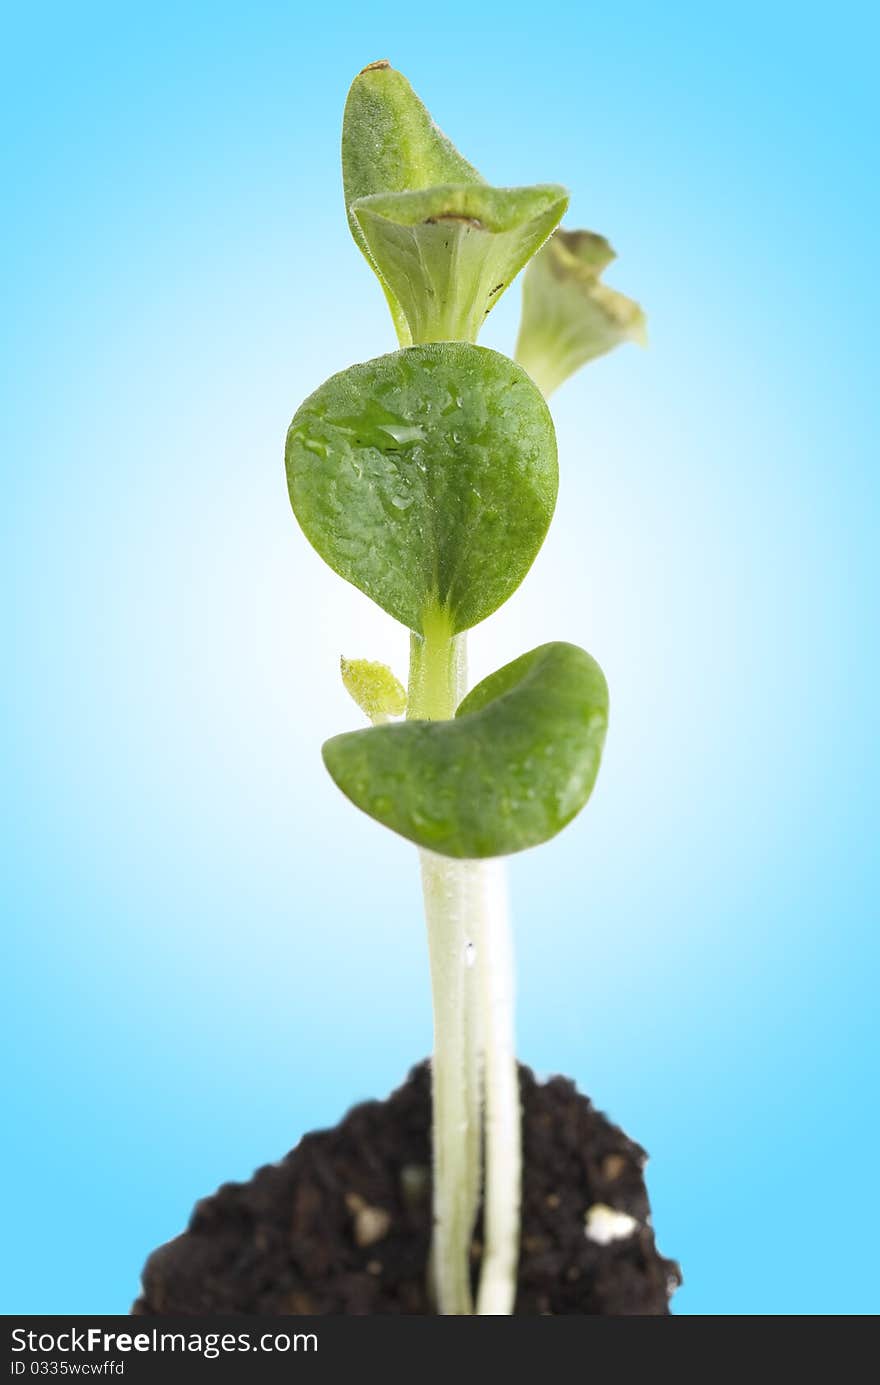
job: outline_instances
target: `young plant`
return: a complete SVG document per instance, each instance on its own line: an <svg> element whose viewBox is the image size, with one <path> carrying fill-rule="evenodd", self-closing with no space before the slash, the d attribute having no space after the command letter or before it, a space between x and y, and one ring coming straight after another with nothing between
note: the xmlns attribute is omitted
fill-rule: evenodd
<svg viewBox="0 0 880 1385"><path fill-rule="evenodd" d="M345 201L352 235L382 284L402 349L335 374L301 405L287 433L286 468L292 508L306 537L328 565L411 631L407 692L385 665L343 659L344 684L374 726L334 737L322 747L328 773L357 807L420 848L435 1019L432 1070L434 1238L430 1281L440 1314L472 1313L470 1250L476 1216L482 1202L484 1246L476 1307L483 1315L512 1313L516 1287L521 1167L518 1082L513 1036L513 972L501 858L552 838L583 808L595 782L607 726L608 694L602 670L588 654L570 643L547 643L517 658L467 692L465 634L499 608L523 581L542 544L554 510L558 481L555 431L544 397L584 362L644 332L641 310L598 280L614 253L598 235L556 230L569 200L561 186L496 188L489 185L439 131L403 76L382 61L365 68L352 84L345 110L342 149ZM527 263L518 362L474 344L484 318Z"/></svg>

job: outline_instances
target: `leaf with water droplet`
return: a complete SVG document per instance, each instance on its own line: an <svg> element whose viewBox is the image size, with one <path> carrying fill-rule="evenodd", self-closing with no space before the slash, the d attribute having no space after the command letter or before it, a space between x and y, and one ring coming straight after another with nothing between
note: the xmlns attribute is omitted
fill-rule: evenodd
<svg viewBox="0 0 880 1385"><path fill-rule="evenodd" d="M453 721L413 721L335 736L322 747L325 764L340 789L363 811L402 836L440 854L458 858L484 858L510 854L541 843L558 833L587 803L597 774L608 720L608 689L601 669L586 652L573 645L559 642L541 646L490 675L463 700Z"/></svg>
<svg viewBox="0 0 880 1385"><path fill-rule="evenodd" d="M307 538L331 567L413 631L423 634L425 614L441 612L452 634L468 628L489 616L516 590L537 555L552 517L558 482L555 434L548 408L528 374L501 354L462 342L411 347L350 368L327 381L299 409L290 426L285 454L291 505Z"/></svg>
<svg viewBox="0 0 880 1385"><path fill-rule="evenodd" d="M526 368L547 396L583 365L627 341L646 344L645 316L639 304L601 283L601 274L616 255L606 239L592 232L559 229L530 264L523 281L522 319L516 349L516 359Z"/></svg>

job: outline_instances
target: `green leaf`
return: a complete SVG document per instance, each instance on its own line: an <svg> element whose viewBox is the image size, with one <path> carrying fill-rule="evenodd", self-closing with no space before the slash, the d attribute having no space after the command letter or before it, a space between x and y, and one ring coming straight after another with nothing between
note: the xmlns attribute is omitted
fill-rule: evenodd
<svg viewBox="0 0 880 1385"><path fill-rule="evenodd" d="M404 315L373 259L364 234L351 209L354 202L371 194L420 189L440 184L482 183L481 175L459 153L453 144L442 134L404 76L384 61L368 65L355 79L349 91L344 114L342 140L342 165L345 205L353 238L376 272L385 291L402 346L411 340Z"/></svg>
<svg viewBox="0 0 880 1385"><path fill-rule="evenodd" d="M600 274L616 256L606 239L591 232L559 229L530 264L523 281L523 303L521 324L515 355L547 396L581 366L628 340L645 345L645 316L639 304L601 283Z"/></svg>
<svg viewBox="0 0 880 1385"><path fill-rule="evenodd" d="M557 834L587 803L597 774L607 726L609 692L601 669L586 652L568 643L550 643L525 654L484 680L463 700L453 721L412 721L335 736L323 746L323 759L336 784L356 806L400 835L434 852L457 858L484 858L509 854L538 844Z"/></svg>
<svg viewBox="0 0 880 1385"><path fill-rule="evenodd" d="M343 657L340 661L341 677L346 690L364 713L375 724L382 724L392 716L401 716L406 709L407 697L405 690L390 668L382 663L360 659L347 659Z"/></svg>
<svg viewBox="0 0 880 1385"><path fill-rule="evenodd" d="M417 634L423 634L426 617L442 616L451 635L477 624L500 606L521 583L541 546L553 513L558 483L555 434L547 405L524 370L499 353L463 342L410 347L349 368L327 381L298 410L287 433L286 464L291 505L306 536L330 567Z"/></svg>
<svg viewBox="0 0 880 1385"><path fill-rule="evenodd" d="M352 202L350 210L362 230L375 265L395 297L413 342L453 340L475 341L485 318L513 279L557 226L568 204L567 190L554 184L523 188L496 188L483 184L457 183L413 191L374 194Z"/></svg>

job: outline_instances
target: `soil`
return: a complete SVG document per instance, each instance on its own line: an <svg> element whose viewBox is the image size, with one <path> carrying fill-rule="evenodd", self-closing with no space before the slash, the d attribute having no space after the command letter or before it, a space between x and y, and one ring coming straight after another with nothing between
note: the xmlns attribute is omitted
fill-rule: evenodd
<svg viewBox="0 0 880 1385"><path fill-rule="evenodd" d="M136 1314L207 1314L302 1315L431 1314L424 1278L431 1228L429 1067L422 1063L389 1099L357 1105L335 1129L308 1134L280 1163L261 1168L247 1184L227 1184L196 1205L187 1231L151 1254L143 1272L143 1292L131 1311ZM643 1175L646 1153L611 1123L564 1077L539 1084L529 1069L520 1068L524 1148L523 1222L516 1313L526 1315L665 1315L681 1277L677 1264L658 1255ZM598 1204L634 1218L632 1228L601 1213L586 1214ZM472 1251L476 1276L480 1252L478 1224ZM610 1226L619 1238L599 1243Z"/></svg>

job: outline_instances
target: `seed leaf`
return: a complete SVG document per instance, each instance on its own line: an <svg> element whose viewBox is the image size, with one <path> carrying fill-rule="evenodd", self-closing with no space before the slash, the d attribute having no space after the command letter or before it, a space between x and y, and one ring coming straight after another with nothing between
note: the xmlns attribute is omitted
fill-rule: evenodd
<svg viewBox="0 0 880 1385"><path fill-rule="evenodd" d="M453 721L412 721L339 735L324 743L323 758L336 784L357 807L402 836L437 853L458 858L484 858L510 854L541 843L558 833L586 804L597 775L608 719L608 694L603 672L586 652L568 643L549 643L527 653L485 679L463 700Z"/></svg>
<svg viewBox="0 0 880 1385"><path fill-rule="evenodd" d="M405 318L394 295L372 257L363 231L351 209L354 202L370 194L419 189L447 183L482 183L481 175L462 157L449 139L440 131L404 76L386 62L372 63L356 77L350 89L344 113L342 140L342 170L346 210L353 238L377 274L386 294L402 346L412 341Z"/></svg>
<svg viewBox="0 0 880 1385"><path fill-rule="evenodd" d="M581 366L628 340L645 345L645 317L640 305L602 283L599 276L616 255L606 239L591 232L558 230L532 261L524 277L522 317L515 357L534 378L546 397Z"/></svg>
<svg viewBox="0 0 880 1385"><path fill-rule="evenodd" d="M556 227L568 204L567 190L556 185L501 189L482 184L457 183L413 191L375 194L356 200L350 208L366 239L373 261L395 297L414 342L453 340L475 341L485 318L513 279Z"/></svg>
<svg viewBox="0 0 880 1385"><path fill-rule="evenodd" d="M500 353L461 342L409 347L350 368L326 381L298 410L287 433L286 466L291 504L305 535L329 566L414 632L423 634L426 615L442 613L452 634L483 621L516 590L537 555L552 517L558 482L555 434L547 405L526 372Z"/></svg>

